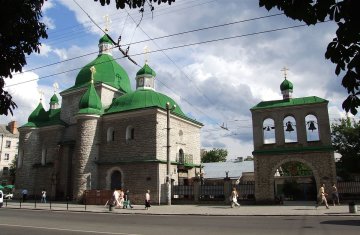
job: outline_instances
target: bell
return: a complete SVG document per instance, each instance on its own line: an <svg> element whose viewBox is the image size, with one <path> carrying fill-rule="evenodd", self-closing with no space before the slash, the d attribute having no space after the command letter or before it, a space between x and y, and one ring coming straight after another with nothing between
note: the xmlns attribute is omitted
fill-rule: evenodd
<svg viewBox="0 0 360 235"><path fill-rule="evenodd" d="M266 126L268 127L263 127L263 130L270 131L272 129L274 129L274 127ZM270 128L271 128L271 129L270 130Z"/></svg>
<svg viewBox="0 0 360 235"><path fill-rule="evenodd" d="M308 122L309 126L308 130L309 130L313 131L317 129L314 123L314 121L310 121Z"/></svg>
<svg viewBox="0 0 360 235"><path fill-rule="evenodd" d="M294 130L290 121L289 120L286 124L286 130L284 130L290 132L294 131Z"/></svg>

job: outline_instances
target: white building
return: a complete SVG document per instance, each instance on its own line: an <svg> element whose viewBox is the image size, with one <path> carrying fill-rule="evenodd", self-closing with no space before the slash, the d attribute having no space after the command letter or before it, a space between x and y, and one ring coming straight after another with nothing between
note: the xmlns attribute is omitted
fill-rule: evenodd
<svg viewBox="0 0 360 235"><path fill-rule="evenodd" d="M10 184L14 182L9 182L10 178L10 176L9 171L11 162L17 157L18 152L19 134L17 129L17 125L16 121L13 121L7 124L0 124L0 175L1 183Z"/></svg>

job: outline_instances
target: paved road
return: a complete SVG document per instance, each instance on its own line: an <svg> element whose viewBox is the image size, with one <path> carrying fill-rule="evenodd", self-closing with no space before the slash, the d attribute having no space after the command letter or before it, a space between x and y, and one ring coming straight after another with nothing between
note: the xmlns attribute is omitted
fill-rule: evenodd
<svg viewBox="0 0 360 235"><path fill-rule="evenodd" d="M292 235L321 234L332 235L347 234L345 235L359 234L360 226L360 218L357 216L204 216L182 215L142 215L138 214L130 215L107 213L93 213L35 210L1 208L0 213L0 235L16 235L20 234L35 235L78 235L111 234L117 235L122 234L144 234L149 235L170 234L174 235L181 234L191 235L192 234L202 235L219 234L241 234Z"/></svg>

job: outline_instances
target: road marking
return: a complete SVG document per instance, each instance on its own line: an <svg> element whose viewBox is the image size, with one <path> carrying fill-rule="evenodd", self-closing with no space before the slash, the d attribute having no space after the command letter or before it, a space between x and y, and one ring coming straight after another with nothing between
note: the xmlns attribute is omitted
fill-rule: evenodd
<svg viewBox="0 0 360 235"><path fill-rule="evenodd" d="M124 233L110 232L94 231L88 230L90 231L84 230L76 230L68 229L56 228L46 227L30 226L22 225L4 224L0 224L0 226L16 227L27 228L41 229L50 230L64 231L73 232L90 233L102 234L119 235L139 235L141 234Z"/></svg>

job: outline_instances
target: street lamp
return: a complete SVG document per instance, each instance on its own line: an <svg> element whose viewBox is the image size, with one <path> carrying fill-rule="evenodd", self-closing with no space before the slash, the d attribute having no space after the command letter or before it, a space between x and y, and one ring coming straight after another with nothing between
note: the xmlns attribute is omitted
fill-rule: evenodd
<svg viewBox="0 0 360 235"><path fill-rule="evenodd" d="M167 147L166 145L167 151L167 173L166 177L167 191L167 201L168 205L171 205L171 187L170 164L171 166L170 157L170 117L170 111L174 110L176 107L176 105L171 106L169 102L166 103L167 119Z"/></svg>

